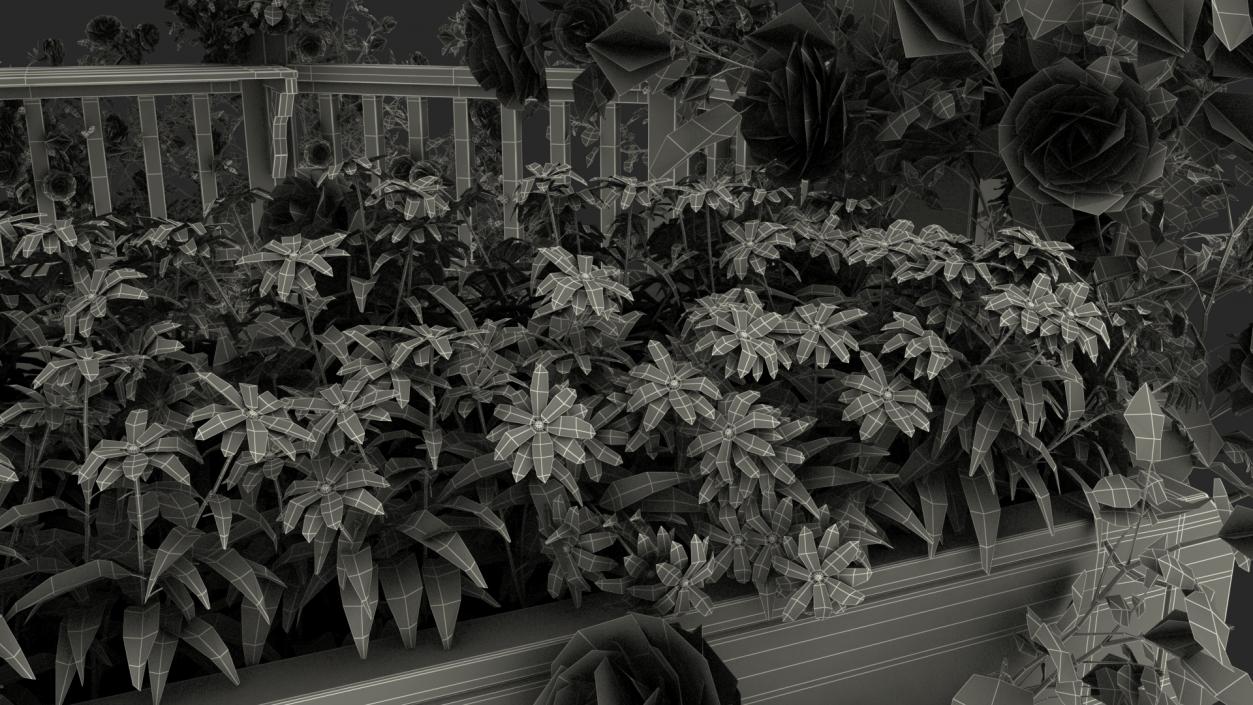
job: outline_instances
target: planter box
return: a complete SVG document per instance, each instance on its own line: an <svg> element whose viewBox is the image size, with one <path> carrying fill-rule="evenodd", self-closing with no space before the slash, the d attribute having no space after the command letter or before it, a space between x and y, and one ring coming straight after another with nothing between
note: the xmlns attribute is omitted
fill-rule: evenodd
<svg viewBox="0 0 1253 705"><path fill-rule="evenodd" d="M1013 649L1012 635L1022 630L1027 606L1044 615L1057 613L1072 578L1096 560L1092 520L1064 502L1057 502L1055 532L1045 530L1034 504L1005 507L991 575L983 574L976 545L948 547L933 557L892 554L874 566L873 579L863 588L865 603L823 622L807 618L785 625L778 619L779 604L767 618L755 593L717 599L713 613L705 622L705 634L738 679L745 704L824 705L837 701L871 705L946 705L970 674L994 670ZM238 688L219 675L168 684L162 703L178 705L530 705L547 679L550 661L575 630L623 614L623 602L609 595L595 594L577 611L566 600L459 623L453 649L443 651L432 630L414 650L403 649L395 637L372 641L368 660L360 660L352 646L242 669ZM1224 542L1214 538L1185 549L1199 580L1215 591L1215 608L1225 615L1234 560ZM1145 538L1170 535L1177 542L1213 536L1220 522L1211 502L1198 509L1141 530ZM151 702L147 691L90 701L95 705L145 705Z"/></svg>

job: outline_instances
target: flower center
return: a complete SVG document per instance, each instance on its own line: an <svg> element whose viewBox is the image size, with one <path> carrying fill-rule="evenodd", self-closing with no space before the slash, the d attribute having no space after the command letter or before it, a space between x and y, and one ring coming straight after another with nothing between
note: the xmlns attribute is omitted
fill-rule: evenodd
<svg viewBox="0 0 1253 705"><path fill-rule="evenodd" d="M562 551L567 554L573 553L573 547L569 544L564 544L562 547Z"/></svg>
<svg viewBox="0 0 1253 705"><path fill-rule="evenodd" d="M682 578L679 584L680 587L685 589L691 587L691 580L688 578Z"/></svg>
<svg viewBox="0 0 1253 705"><path fill-rule="evenodd" d="M778 540L777 535L770 534L765 537L766 543L772 545L777 544Z"/></svg>
<svg viewBox="0 0 1253 705"><path fill-rule="evenodd" d="M296 251L291 251L286 254L286 259L290 261L296 261L299 257L299 253Z"/></svg>
<svg viewBox="0 0 1253 705"><path fill-rule="evenodd" d="M245 414L246 418L254 420L260 418L260 413L255 409L245 409Z"/></svg>
<svg viewBox="0 0 1253 705"><path fill-rule="evenodd" d="M350 410L350 406L346 403L340 403L335 407L335 411L340 414L347 414Z"/></svg>
<svg viewBox="0 0 1253 705"><path fill-rule="evenodd" d="M812 582L820 584L825 583L827 576L821 571L814 571L811 576Z"/></svg>
<svg viewBox="0 0 1253 705"><path fill-rule="evenodd" d="M125 450L128 455L136 455L139 453L140 449L137 444L132 443L127 445Z"/></svg>
<svg viewBox="0 0 1253 705"><path fill-rule="evenodd" d="M329 495L332 491L332 487L330 483L325 481L318 484L318 493L324 496Z"/></svg>
<svg viewBox="0 0 1253 705"><path fill-rule="evenodd" d="M546 431L546 422L542 419L537 417L533 419L531 426L535 432L542 432Z"/></svg>
<svg viewBox="0 0 1253 705"><path fill-rule="evenodd" d="M885 389L881 394L882 398L886 401L892 401L894 398L894 394L893 390L889 389Z"/></svg>
<svg viewBox="0 0 1253 705"><path fill-rule="evenodd" d="M724 438L728 439L732 439L735 435L735 431L732 427L728 426L723 429L722 434Z"/></svg>
<svg viewBox="0 0 1253 705"><path fill-rule="evenodd" d="M667 385L670 389L675 390L679 389L681 382L680 378L675 377L671 377L668 381Z"/></svg>
<svg viewBox="0 0 1253 705"><path fill-rule="evenodd" d="M591 281L593 277L591 273L587 272L584 272L579 275L581 280L585 282Z"/></svg>
<svg viewBox="0 0 1253 705"><path fill-rule="evenodd" d="M1074 312L1070 310L1065 310L1062 315L1067 319L1074 319L1076 316Z"/></svg>
<svg viewBox="0 0 1253 705"><path fill-rule="evenodd" d="M736 535L738 536L733 537L732 542L733 546L743 546L745 542L744 537Z"/></svg>
<svg viewBox="0 0 1253 705"><path fill-rule="evenodd" d="M746 341L750 339L750 334L746 331L739 331L736 336L741 340Z"/></svg>
<svg viewBox="0 0 1253 705"><path fill-rule="evenodd" d="M810 330L814 332L821 332L822 328L823 327L819 324L815 323L810 325Z"/></svg>

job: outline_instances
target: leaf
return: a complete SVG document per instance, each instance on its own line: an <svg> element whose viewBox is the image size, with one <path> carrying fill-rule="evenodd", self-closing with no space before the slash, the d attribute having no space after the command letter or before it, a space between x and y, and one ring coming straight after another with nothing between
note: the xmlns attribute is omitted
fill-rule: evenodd
<svg viewBox="0 0 1253 705"><path fill-rule="evenodd" d="M466 573L476 585L486 588L486 583L474 558L463 538L444 522L427 510L421 510L411 519L397 527L404 533L414 538Z"/></svg>
<svg viewBox="0 0 1253 705"><path fill-rule="evenodd" d="M365 659L368 654L369 638L378 602L378 583L368 545L360 551L349 553L340 552L337 568L339 575L341 602L355 645L361 658Z"/></svg>
<svg viewBox="0 0 1253 705"><path fill-rule="evenodd" d="M229 651L221 637L215 629L201 618L197 617L189 622L183 627L181 635L182 640L210 660L234 685L239 686L239 678Z"/></svg>
<svg viewBox="0 0 1253 705"><path fill-rule="evenodd" d="M867 508L891 519L917 535L928 543L935 541L934 537L923 525L912 509L900 495L894 489L885 486L873 495L874 500Z"/></svg>
<svg viewBox="0 0 1253 705"><path fill-rule="evenodd" d="M199 557L202 562L228 581L260 610L265 614L266 610L263 592L254 569L251 564L232 548L222 551L207 553Z"/></svg>
<svg viewBox="0 0 1253 705"><path fill-rule="evenodd" d="M1081 0L1020 0L1021 13L1032 39L1038 39L1064 26L1078 22L1082 19L1082 11L1084 4Z"/></svg>
<svg viewBox="0 0 1253 705"><path fill-rule="evenodd" d="M1147 383L1142 385L1125 410L1124 417L1135 438L1135 457L1139 462L1154 462L1162 460L1162 439L1165 426L1166 417Z"/></svg>
<svg viewBox="0 0 1253 705"><path fill-rule="evenodd" d="M977 479L963 474L960 479L963 492L979 543L981 560L985 573L990 574L994 548L997 540L1001 510L999 499L994 489L981 478Z"/></svg>
<svg viewBox="0 0 1253 705"><path fill-rule="evenodd" d="M148 678L153 701L153 705L159 705L168 676L178 640L162 630L155 640L148 659Z"/></svg>
<svg viewBox="0 0 1253 705"><path fill-rule="evenodd" d="M160 626L160 602L151 602L143 606L128 606L124 612L123 625L123 642L132 684L136 690L141 689L146 665Z"/></svg>
<svg viewBox="0 0 1253 705"><path fill-rule="evenodd" d="M61 510L69 511L72 516L81 516L81 511L62 500L53 497L49 497L9 508L0 515L0 530L6 529L23 520L29 519L50 511Z"/></svg>
<svg viewBox="0 0 1253 705"><path fill-rule="evenodd" d="M1233 51L1253 34L1253 22L1250 18L1250 5L1248 0L1212 0L1212 21L1215 35L1228 51Z"/></svg>
<svg viewBox="0 0 1253 705"><path fill-rule="evenodd" d="M50 577L17 600L9 609L8 617L25 610L36 608L44 602L77 589L97 580L107 579L118 580L137 576L115 562L103 559L96 559L85 564L64 570Z"/></svg>
<svg viewBox="0 0 1253 705"><path fill-rule="evenodd" d="M228 550L230 530L233 516L230 499L214 492L208 499L208 505L214 518L220 541L221 549Z"/></svg>
<svg viewBox="0 0 1253 705"><path fill-rule="evenodd" d="M174 526L162 541L153 562L146 587L145 600L149 599L156 584L161 575L190 549L204 533L197 529L188 528L184 526Z"/></svg>
<svg viewBox="0 0 1253 705"><path fill-rule="evenodd" d="M265 582L262 587L265 594L266 611L262 611L248 600L241 603L241 644L245 666L250 666L259 663L264 652L264 648L273 623L273 618L282 595L282 588L270 582Z"/></svg>
<svg viewBox="0 0 1253 705"><path fill-rule="evenodd" d="M1091 490L1096 501L1102 506L1118 509L1130 509L1136 506L1143 498L1143 490L1131 480L1125 476L1119 475L1110 475L1101 478Z"/></svg>
<svg viewBox="0 0 1253 705"><path fill-rule="evenodd" d="M600 500L600 505L609 511L621 511L664 489L678 485L687 479L683 474L671 471L649 471L628 476L615 481L606 488Z"/></svg>
<svg viewBox="0 0 1253 705"><path fill-rule="evenodd" d="M447 649L451 647L461 600L461 586L460 568L444 560L435 559L426 561L420 568L425 589L443 647Z"/></svg>
<svg viewBox="0 0 1253 705"><path fill-rule="evenodd" d="M1253 681L1250 676L1237 668L1226 666L1203 650L1183 659L1168 659L1167 666L1171 682L1179 694L1179 702L1185 705L1196 703L1253 703ZM1206 695L1196 692L1203 689Z"/></svg>
<svg viewBox="0 0 1253 705"><path fill-rule="evenodd" d="M67 634L63 627L59 632L55 657L54 670L55 700L58 705L63 703L74 678L73 657Z"/></svg>
<svg viewBox="0 0 1253 705"><path fill-rule="evenodd" d="M405 646L411 649L416 646L417 629L424 592L423 576L416 557L409 553L398 563L385 564L379 568L379 580L389 607Z"/></svg>
<svg viewBox="0 0 1253 705"><path fill-rule="evenodd" d="M1032 696L1031 692L999 679L983 675L974 675L969 678L952 700L952 705L1032 705Z"/></svg>
<svg viewBox="0 0 1253 705"><path fill-rule="evenodd" d="M1232 666L1227 654L1227 645L1230 628L1223 620L1211 603L1207 593L1204 589L1192 591L1185 599L1186 611L1193 637L1205 651L1216 659L1224 666Z"/></svg>
<svg viewBox="0 0 1253 705"><path fill-rule="evenodd" d="M741 116L730 104L723 102L699 114L681 125L666 136L649 166L649 178L658 178L667 176L678 166L707 146L723 140L734 138L738 131Z"/></svg>
<svg viewBox="0 0 1253 705"><path fill-rule="evenodd" d="M975 426L970 454L969 476L973 476L978 468L983 467L989 477L993 475L993 470L986 462L988 453L993 443L1003 427L1007 419L1005 407L1000 404L985 404L981 410Z"/></svg>
<svg viewBox="0 0 1253 705"><path fill-rule="evenodd" d="M107 604L102 601L97 601L88 607L74 610L64 621L66 634L69 641L79 681L85 683L85 660L87 652L101 624Z"/></svg>
<svg viewBox="0 0 1253 705"><path fill-rule="evenodd" d="M0 618L0 657L14 669L18 674L27 679L34 679L35 675L16 638L6 620Z"/></svg>

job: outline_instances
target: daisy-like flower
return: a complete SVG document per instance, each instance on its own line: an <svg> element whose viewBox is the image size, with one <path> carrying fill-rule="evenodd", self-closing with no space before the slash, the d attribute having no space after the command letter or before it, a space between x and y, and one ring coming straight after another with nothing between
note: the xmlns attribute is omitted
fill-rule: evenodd
<svg viewBox="0 0 1253 705"><path fill-rule="evenodd" d="M558 600L567 589L576 608L580 606L582 595L591 591L591 583L601 578L604 573L613 569L618 564L611 558L597 554L613 544L614 538L612 534L602 529L602 520L594 510L588 507L569 507L560 502L554 507L552 525L544 529L544 543L540 551L553 562L547 577L548 594Z"/></svg>
<svg viewBox="0 0 1253 705"><path fill-rule="evenodd" d="M324 528L335 532L342 527L346 507L374 515L384 515L383 505L370 490L389 487L389 483L371 467L361 466L356 458L319 455L301 460L297 465L306 475L305 479L295 481L286 490L281 520L285 532L291 532L298 523L302 523L301 532L306 540L312 542Z"/></svg>
<svg viewBox="0 0 1253 705"><path fill-rule="evenodd" d="M849 421L861 420L860 435L863 440L871 438L890 420L905 434L912 437L915 430L929 430L929 420L926 415L931 412L931 405L922 392L909 386L908 381L899 374L889 382L882 366L873 355L863 352L860 358L868 374L855 374L847 376L845 383L849 388L840 396L840 401L847 405L842 418Z"/></svg>
<svg viewBox="0 0 1253 705"><path fill-rule="evenodd" d="M813 616L820 620L842 612L847 606L860 604L865 597L856 587L869 579L870 573L860 541L849 541L841 544L839 527L834 523L824 532L820 543L816 545L810 527L802 528L794 542L788 541L786 556L774 555L771 565L784 576L801 584L788 599L783 612L783 621L795 621L812 605ZM852 567L853 562L861 563L862 567Z"/></svg>
<svg viewBox="0 0 1253 705"><path fill-rule="evenodd" d="M577 315L581 315L589 309L599 317L617 312L620 308L619 300L634 300L630 290L615 278L621 275L620 269L596 266L592 257L587 255L573 256L561 247L546 247L540 249L535 266L537 275L545 262L555 265L560 271L548 274L536 289L536 294L547 299L535 312L535 316L544 316L569 308Z"/></svg>
<svg viewBox="0 0 1253 705"><path fill-rule="evenodd" d="M953 362L953 352L945 342L934 332L923 328L915 316L893 311L894 321L881 328L883 332L899 331L883 345L882 352L887 353L903 347L906 360L912 359L916 360L914 374L915 379L925 376L929 379L933 379Z"/></svg>
<svg viewBox="0 0 1253 705"><path fill-rule="evenodd" d="M1009 284L998 287L998 292L984 296L986 310L1000 314L1000 326L1012 330L1016 328L1027 334L1036 332L1044 321L1050 318L1060 303L1053 289L1053 282L1047 274L1040 273L1035 278L1028 290L1014 284ZM1048 335L1042 331L1041 335Z"/></svg>
<svg viewBox="0 0 1253 705"><path fill-rule="evenodd" d="M868 315L863 309L855 308L841 310L830 303L809 303L794 309L791 315L785 318L779 328L780 332L790 337L795 348L796 362L804 362L813 356L816 365L821 368L827 368L833 355L846 364L850 358L850 352L859 350L858 342L847 329L848 325Z"/></svg>
<svg viewBox="0 0 1253 705"><path fill-rule="evenodd" d="M709 562L712 570L710 580L714 582L719 580L730 570L738 583L747 583L751 578L752 562L759 547L753 545L749 538L750 532L741 520L744 515L744 506L739 509L724 503L718 506L716 523L704 521L702 530L707 536L710 543L722 547L713 554Z"/></svg>
<svg viewBox="0 0 1253 705"><path fill-rule="evenodd" d="M732 483L738 473L754 479L764 470L757 459L775 455L773 444L782 438L776 430L782 421L774 408L757 403L761 392L747 391L738 393L721 401L714 417L702 421L703 430L688 446L688 457L700 457L699 469L702 475L718 474L725 483Z"/></svg>
<svg viewBox="0 0 1253 705"><path fill-rule="evenodd" d="M812 221L798 220L793 226L799 238L797 248L812 258L824 257L833 271L838 271L845 255L853 234L841 228L841 219L837 208L833 208L820 225Z"/></svg>
<svg viewBox="0 0 1253 705"><path fill-rule="evenodd" d="M76 268L71 271L76 296L69 301L62 319L65 331L65 341L72 341L78 333L86 338L91 335L95 322L108 316L108 302L116 300L145 300L149 297L144 290L126 282L132 280L144 279L145 275L134 269L128 268L111 269L107 264L102 266L98 265L91 273Z"/></svg>
<svg viewBox="0 0 1253 705"><path fill-rule="evenodd" d="M1081 350L1094 360L1098 357L1098 339L1104 342L1108 348L1111 341L1100 310L1096 304L1086 300L1090 289L1085 282L1060 284L1057 288L1056 293L1057 304L1049 320L1041 328L1041 332L1046 335L1054 334L1054 328L1064 343L1071 344L1077 341Z"/></svg>
<svg viewBox="0 0 1253 705"><path fill-rule="evenodd" d="M633 412L643 409L642 427L645 432L657 427L668 412L672 411L688 425L697 424L698 417L711 418L714 414L714 408L711 402L721 399L721 393L711 379L701 374L696 366L688 362L675 362L666 347L654 339L648 343L648 350L652 361L640 363L629 372L633 380L627 390L632 393L627 408Z"/></svg>
<svg viewBox="0 0 1253 705"><path fill-rule="evenodd" d="M664 526L654 530L646 524L638 512L630 520L635 529L635 539L633 548L626 542L629 549L622 562L625 575L598 579L595 584L602 590L615 594L625 594L638 599L655 602L666 592L667 586L658 581L657 565L669 559L672 542L672 535Z"/></svg>
<svg viewBox="0 0 1253 705"><path fill-rule="evenodd" d="M753 220L742 224L731 221L724 224L723 228L732 239L720 257L720 264L727 269L728 276L733 275L742 280L748 277L750 269L760 275L764 275L768 263L781 261L783 248L791 249L795 247L795 240L787 226L778 223Z"/></svg>
<svg viewBox="0 0 1253 705"><path fill-rule="evenodd" d="M699 338L695 347L696 352L708 351L714 358L723 358L725 374L729 377L760 379L763 372L767 372L772 377L777 376L780 364L790 368L791 358L771 335L782 325L783 317L779 314L766 311L759 306L744 304L729 304L725 310L715 312L710 318L696 325L707 331Z"/></svg>
<svg viewBox="0 0 1253 705"><path fill-rule="evenodd" d="M1033 270L1046 269L1048 274L1054 279L1060 279L1064 275L1074 275L1070 264L1075 258L1071 253L1074 248L1068 243L1041 238L1036 232L1020 227L1011 227L999 230L994 237L989 240L977 254L977 259L981 261L1003 263L1012 262L1017 266L1016 273L1018 279L1025 279Z"/></svg>
<svg viewBox="0 0 1253 705"><path fill-rule="evenodd" d="M148 410L139 409L131 412L126 419L124 440L103 440L96 445L77 472L81 484L94 483L99 490L107 489L122 476L131 481L141 479L152 466L160 469L180 484L190 485L190 474L178 456L182 455L199 461L200 457L194 445L189 439L158 423L148 424Z"/></svg>
<svg viewBox="0 0 1253 705"><path fill-rule="evenodd" d="M289 457L296 457L296 442L316 443L315 437L288 417L286 405L268 392L260 392L256 385L240 384L238 389L213 373L201 373L199 377L229 403L225 404L212 403L197 409L188 416L190 422L209 421L198 428L195 439L203 440L222 434L220 449L225 456L235 456L246 439L250 458L255 462L265 458L272 444Z"/></svg>
<svg viewBox="0 0 1253 705"><path fill-rule="evenodd" d="M759 592L767 592L770 588L769 580L773 569L773 561L775 557L782 554L785 543L793 527L794 519L794 504L790 498L779 499L774 496L762 497L760 504L754 499L747 500L744 507L746 536L746 543L754 552L752 571L752 580Z"/></svg>
<svg viewBox="0 0 1253 705"><path fill-rule="evenodd" d="M533 470L540 482L547 482L550 476L554 476L578 495L574 474L565 463L582 464L586 459L584 442L594 437L595 429L587 420L569 413L575 406L577 396L574 390L566 386L550 389L549 375L544 366L538 365L533 372L528 400L520 404L503 404L496 407L495 416L503 422L489 433L488 438L496 443L495 456L496 460L512 460L514 481L520 481Z"/></svg>
<svg viewBox="0 0 1253 705"><path fill-rule="evenodd" d="M686 552L680 543L671 543L669 560L658 564L656 568L659 579L668 589L653 605L662 612L676 615L692 611L707 616L712 613L712 601L701 588L710 581L713 569L708 560L708 540L693 534L689 543L690 549Z"/></svg>
<svg viewBox="0 0 1253 705"><path fill-rule="evenodd" d="M258 264L265 266L260 285L260 293L264 295L274 288L280 300L287 301L294 289L306 296L317 295L314 273L331 276L333 271L326 257L345 257L348 253L336 247L346 236L345 232L306 241L300 234L266 242L261 252L244 256L236 263L240 266Z"/></svg>
<svg viewBox="0 0 1253 705"><path fill-rule="evenodd" d="M399 407L392 403L396 395L396 390L371 383L365 376L358 375L343 384L337 383L320 388L317 397L303 397L289 400L289 407L295 411L313 416L315 420L310 430L320 443L322 439L328 440L332 454L337 456L343 454L347 440L358 445L364 444L366 439L365 421L390 421L391 413L400 411Z"/></svg>

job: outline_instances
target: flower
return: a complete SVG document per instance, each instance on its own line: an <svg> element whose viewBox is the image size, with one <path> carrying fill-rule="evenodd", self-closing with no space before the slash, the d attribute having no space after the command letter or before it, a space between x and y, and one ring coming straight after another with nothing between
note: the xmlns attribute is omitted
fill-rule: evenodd
<svg viewBox="0 0 1253 705"><path fill-rule="evenodd" d="M859 350L859 343L845 327L869 314L860 308L841 309L829 303L810 303L795 308L790 316L784 320L783 332L792 338L791 343L796 345L796 362L804 362L813 356L817 367L827 368L833 354L842 362L848 362L851 351Z"/></svg>
<svg viewBox="0 0 1253 705"><path fill-rule="evenodd" d="M105 116L103 126L103 133L106 143L111 146L116 146L127 138L129 134L129 125L121 116L111 113Z"/></svg>
<svg viewBox="0 0 1253 705"><path fill-rule="evenodd" d="M848 388L839 399L847 405L842 418L849 421L861 420L860 435L863 440L871 438L890 420L906 435L912 437L915 430L929 430L929 418L925 415L931 413L932 408L926 396L918 390L908 386L908 381L898 374L890 382L882 366L873 355L862 351L861 360L868 374L852 374L847 377L845 383Z"/></svg>
<svg viewBox="0 0 1253 705"><path fill-rule="evenodd" d="M721 392L710 378L700 374L699 368L688 362L676 362L660 342L653 340L646 345L652 361L640 363L629 372L632 379L627 389L632 393L628 405L628 410L634 412L644 408L641 424L644 431L652 430L658 426L668 411L673 410L678 417L687 424L692 425L697 422L697 416L712 418L715 412L711 402L721 399Z"/></svg>
<svg viewBox="0 0 1253 705"><path fill-rule="evenodd" d="M592 705L609 702L661 705L740 705L741 699L735 677L702 638L699 628L690 632L659 617L631 613L578 631L554 660L550 668L550 679L536 700L535 705Z"/></svg>
<svg viewBox="0 0 1253 705"><path fill-rule="evenodd" d="M302 460L296 464L307 476L303 479L294 481L285 492L281 522L285 532L291 532L299 523L305 540L312 542L323 529L336 531L342 528L346 509L350 508L379 517L384 514L383 504L370 490L387 488L390 484L369 465L361 465L353 456L333 457L320 455Z"/></svg>
<svg viewBox="0 0 1253 705"><path fill-rule="evenodd" d="M493 90L504 107L519 108L530 98L547 101L547 91L542 33L540 27L532 22L527 4L516 0L469 0L466 7L466 61L475 79L487 90Z"/></svg>
<svg viewBox="0 0 1253 705"><path fill-rule="evenodd" d="M60 170L52 170L42 180L40 184L41 192L50 199L60 202L67 202L74 196L77 190L77 181L73 175L68 172Z"/></svg>
<svg viewBox="0 0 1253 705"><path fill-rule="evenodd" d="M870 571L866 564L865 554L858 540L841 543L839 526L834 524L826 529L820 542L816 546L811 529L807 526L801 529L795 543L787 541L787 556L774 555L772 562L774 569L791 580L801 583L788 599L782 615L785 622L796 620L812 604L815 619L824 619L840 612L847 606L860 604L865 596L854 587L869 579ZM850 568L854 561L864 564L862 568Z"/></svg>
<svg viewBox="0 0 1253 705"><path fill-rule="evenodd" d="M5 187L12 187L18 184L23 178L25 171L25 165L23 160L16 154L10 151L0 151L0 186Z"/></svg>
<svg viewBox="0 0 1253 705"><path fill-rule="evenodd" d="M748 82L745 95L737 99L735 107L742 116L741 131L753 160L759 163L774 163L781 167L781 178L792 180L817 178L829 175L842 156L850 130L846 92L848 77L834 57L803 37L792 44L786 55L778 51L768 51L759 59Z"/></svg>
<svg viewBox="0 0 1253 705"><path fill-rule="evenodd" d="M116 41L121 34L123 28L120 19L114 15L102 14L96 16L89 21L85 31L88 39L99 44L106 44Z"/></svg>
<svg viewBox="0 0 1253 705"><path fill-rule="evenodd" d="M135 33L140 45L144 50L151 51L159 44L161 35L159 29L156 25L149 23L141 23L135 27Z"/></svg>
<svg viewBox="0 0 1253 705"><path fill-rule="evenodd" d="M314 179L304 176L289 176L272 191L272 199L266 204L259 230L262 240L270 240L298 234L311 237L349 230L351 214L342 189L335 181L330 179L317 183Z"/></svg>
<svg viewBox="0 0 1253 705"><path fill-rule="evenodd" d="M303 62L314 62L321 58L326 48L326 38L322 33L314 30L306 30L297 36L294 43L294 50L298 59Z"/></svg>
<svg viewBox="0 0 1253 705"><path fill-rule="evenodd" d="M999 148L1008 171L1018 189L1039 203L1060 203L1076 210L1095 215L1123 210L1138 191L1162 176L1168 148L1159 138L1146 90L1107 57L1084 69L1065 58L1030 77L1014 95L999 126Z"/></svg>
<svg viewBox="0 0 1253 705"><path fill-rule="evenodd" d="M575 415L577 396L575 390L566 385L550 386L548 373L543 365L537 365L532 376L528 400L518 404L499 404L493 414L503 422L487 435L495 444L495 459L500 461L511 460L514 480L519 482L533 469L539 482L547 482L552 475L567 485L577 497L578 491L572 471L566 465L566 461L576 466L586 461L584 442L595 436L595 430L587 420Z"/></svg>
<svg viewBox="0 0 1253 705"><path fill-rule="evenodd" d="M305 162L311 166L317 168L325 168L330 166L333 156L333 149L329 142L323 139L315 139L305 145L303 152Z"/></svg>
<svg viewBox="0 0 1253 705"><path fill-rule="evenodd" d="M545 4L553 9L552 28L553 39L558 52L565 58L580 66L590 64L593 60L586 44L604 31L615 21L615 4L609 0L550 0Z"/></svg>

